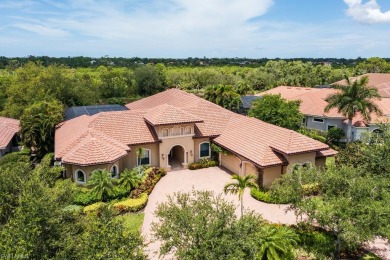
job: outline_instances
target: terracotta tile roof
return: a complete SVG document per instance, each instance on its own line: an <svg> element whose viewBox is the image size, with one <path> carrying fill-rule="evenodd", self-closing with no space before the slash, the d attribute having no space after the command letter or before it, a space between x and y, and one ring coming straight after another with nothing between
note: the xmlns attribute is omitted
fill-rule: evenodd
<svg viewBox="0 0 390 260"><path fill-rule="evenodd" d="M100 164L107 163L111 163L125 156L130 149L129 147L114 139L98 131L92 129L88 129L84 134L80 136L78 140L72 145L74 145L66 154L62 159L63 163L73 164L82 166L87 165Z"/></svg>
<svg viewBox="0 0 390 260"><path fill-rule="evenodd" d="M350 77L350 81L356 81L354 80L359 79L362 77L367 76L369 80L368 85L371 86L378 88L378 91L380 95L384 98L390 98L390 73L366 73L368 74L364 74L357 77ZM345 85L347 84L346 80L342 80L331 84L334 85Z"/></svg>
<svg viewBox="0 0 390 260"><path fill-rule="evenodd" d="M20 130L20 124L19 120L3 117L0 116L0 149L3 149L8 146L15 134L19 132Z"/></svg>
<svg viewBox="0 0 390 260"><path fill-rule="evenodd" d="M56 158L70 163L86 165L113 161L123 156L125 149L124 145L158 142L159 141L151 125L147 121L153 124L182 123L194 122L195 126L195 137L216 137L215 142L247 158L260 166L266 166L278 164L286 164L286 160L282 154L291 154L328 149L326 145L292 131L269 124L256 119L239 115L194 95L177 89L171 89L126 105L131 110L116 112L106 112L90 116L82 116L65 122L59 125L56 131L56 145L55 152Z"/></svg>
<svg viewBox="0 0 390 260"><path fill-rule="evenodd" d="M247 117L240 115L234 115L229 121L227 126L221 135L212 140L213 142L235 152L262 167L285 164L287 161L281 154L289 155L329 149L327 145L302 135L296 132L263 122L254 118Z"/></svg>
<svg viewBox="0 0 390 260"><path fill-rule="evenodd" d="M319 88L310 88L298 87L284 86L280 86L267 91L256 94L257 96L261 96L267 94L280 94L283 99L290 100L301 100L300 112L306 115L310 115L314 116L336 118L344 118L341 114L337 112L337 109L332 109L325 114L324 109L328 103L325 100L327 96L336 92L337 90L333 89Z"/></svg>
<svg viewBox="0 0 390 260"><path fill-rule="evenodd" d="M150 123L155 126L162 125L178 124L185 123L199 123L203 121L197 117L191 114L171 105L163 104L156 107L150 109L144 118Z"/></svg>
<svg viewBox="0 0 390 260"><path fill-rule="evenodd" d="M324 157L328 157L336 155L338 152L330 148L326 150L318 151L316 153L316 158Z"/></svg>

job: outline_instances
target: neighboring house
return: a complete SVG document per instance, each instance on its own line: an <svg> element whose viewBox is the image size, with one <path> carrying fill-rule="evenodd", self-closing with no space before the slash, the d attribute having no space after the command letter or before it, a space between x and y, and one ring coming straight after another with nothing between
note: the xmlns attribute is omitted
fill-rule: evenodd
<svg viewBox="0 0 390 260"><path fill-rule="evenodd" d="M20 124L19 120L13 119L12 118L0 117L0 157L1 157L7 153L9 153L13 151L18 151L20 150L19 143L20 139L18 134L20 130Z"/></svg>
<svg viewBox="0 0 390 260"><path fill-rule="evenodd" d="M345 133L348 128L348 121L342 114L338 113L336 108L330 110L329 112L325 113L324 109L328 103L325 100L327 96L336 92L336 89L328 88L311 88L284 86L280 86L256 95L261 96L268 94L279 94L284 98L288 100L301 100L300 110L305 116L302 123L303 126L312 129L326 131L333 127L337 127L343 129ZM380 123L388 123L390 119L390 98L383 97L381 100L376 100L375 102L383 112L384 116L379 117L374 113L370 116L372 117L370 122L365 121L360 114L353 119L352 134L352 139L356 140L360 139L363 133L369 133L378 129Z"/></svg>
<svg viewBox="0 0 390 260"><path fill-rule="evenodd" d="M239 109L238 113L239 112L241 114L248 114L249 109L251 108L252 102L256 99L260 99L261 97L262 96L248 95L246 96L241 96L241 101Z"/></svg>
<svg viewBox="0 0 390 260"><path fill-rule="evenodd" d="M128 108L127 107L115 104L110 104L108 105L104 105L84 106L78 106L67 108L65 112L64 120L69 120L79 116L86 115L91 115L89 116L102 112L115 111L119 111L128 110Z"/></svg>
<svg viewBox="0 0 390 260"><path fill-rule="evenodd" d="M141 157L141 164L162 167L168 170L183 168L187 168L189 164L211 156L211 143L215 143L229 152L229 155L220 154L220 165L232 172L240 175L259 174L259 180L265 187L269 187L273 180L289 170L294 163L304 164L309 163L319 166L324 166L326 157L335 155L337 153L324 144L293 131L269 124L259 120L234 113L204 99L177 89L170 89L160 93L134 102L127 105L129 111L104 112L91 116L83 115L59 124L56 129L55 142L55 157L66 169L65 175L82 184L86 183L90 177L91 172L96 169L106 169L112 172L112 177L116 177L126 168L132 168L138 165L137 148L142 147L144 151Z"/></svg>
<svg viewBox="0 0 390 260"><path fill-rule="evenodd" d="M368 74L364 74L357 77L350 77L350 81L354 81L363 77L368 77L369 81L368 82L368 86L372 86L377 88L380 95L384 98L390 98L390 73L366 73ZM332 85L345 85L347 84L346 80L342 80L331 84Z"/></svg>

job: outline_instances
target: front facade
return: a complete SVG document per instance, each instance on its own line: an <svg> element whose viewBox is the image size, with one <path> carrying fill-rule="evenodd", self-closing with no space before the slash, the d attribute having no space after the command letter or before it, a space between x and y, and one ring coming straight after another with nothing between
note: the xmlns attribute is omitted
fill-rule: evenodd
<svg viewBox="0 0 390 260"><path fill-rule="evenodd" d="M21 147L19 145L20 137L19 139L20 124L19 120L13 119L12 118L0 117L0 157L1 157L8 153L15 151L19 151Z"/></svg>
<svg viewBox="0 0 390 260"><path fill-rule="evenodd" d="M66 169L65 176L81 184L85 184L90 177L92 171L99 169L105 169L111 172L113 178L118 178L125 168L132 169L140 164L165 168L167 171L183 168L187 168L189 164L211 156L211 144L213 143L229 151L229 155L220 154L220 165L230 171L239 175L254 174L259 175L259 182L268 187L273 180L289 170L290 166L295 163L311 163L315 165L323 166L324 158L332 156L336 153L326 145L289 130L265 123L259 120L234 113L196 96L177 89L172 89L140 100L127 105L128 111L105 112L90 116L83 115L57 125L55 140L55 157Z"/></svg>

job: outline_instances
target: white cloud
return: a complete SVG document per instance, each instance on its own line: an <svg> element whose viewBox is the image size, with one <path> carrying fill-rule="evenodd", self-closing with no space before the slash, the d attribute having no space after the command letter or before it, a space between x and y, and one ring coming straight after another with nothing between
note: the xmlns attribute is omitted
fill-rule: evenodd
<svg viewBox="0 0 390 260"><path fill-rule="evenodd" d="M28 31L44 36L59 37L68 35L68 33L67 32L60 29L56 29L52 28L42 25L36 24L18 23L13 25L14 27Z"/></svg>
<svg viewBox="0 0 390 260"><path fill-rule="evenodd" d="M365 23L390 23L390 11L382 12L378 3L374 0L370 0L364 4L362 0L343 0L348 6L347 15L352 17L354 20Z"/></svg>

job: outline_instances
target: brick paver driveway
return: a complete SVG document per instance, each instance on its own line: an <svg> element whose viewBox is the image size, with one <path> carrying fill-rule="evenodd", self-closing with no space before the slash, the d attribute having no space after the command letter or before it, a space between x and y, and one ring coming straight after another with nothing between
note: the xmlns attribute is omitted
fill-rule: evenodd
<svg viewBox="0 0 390 260"><path fill-rule="evenodd" d="M159 242L149 242L152 237L150 230L151 223L155 220L154 211L159 203L167 201L167 195L171 195L178 191L187 192L191 191L192 189L214 191L215 194L222 193L224 198L233 203L237 206L236 214L240 214L238 197L235 195L227 195L223 194L223 188L226 183L231 181L231 175L222 169L217 167L202 169L193 171L189 170L172 171L160 180L150 195L148 203L145 209L145 216L142 228L142 232L148 245L146 251L150 259L158 259ZM252 210L260 214L269 221L275 223L290 224L294 224L298 221L292 211L286 212L287 205L276 205L263 203L251 198L249 189L247 189L244 195L244 208ZM373 247L378 246L384 246L374 242ZM165 259L171 259L170 256ZM390 248L387 252L390 253Z"/></svg>

